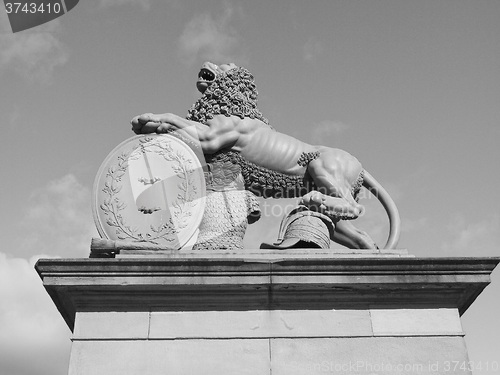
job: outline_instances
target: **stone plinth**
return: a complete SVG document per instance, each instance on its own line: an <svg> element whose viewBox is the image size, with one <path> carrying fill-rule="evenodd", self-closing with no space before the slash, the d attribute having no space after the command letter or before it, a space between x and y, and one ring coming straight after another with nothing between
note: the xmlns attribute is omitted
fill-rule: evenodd
<svg viewBox="0 0 500 375"><path fill-rule="evenodd" d="M490 281L490 275L500 258L413 258L400 255L357 258L325 256L307 249L270 257L254 256L219 254L213 258L191 257L134 258L130 255L117 259L60 259L40 260L36 266L45 286L73 333L69 375L78 375L243 374L416 374L469 373L460 369L447 372L447 367L457 361L466 363L468 359L460 317ZM297 256L308 251L312 256Z"/></svg>

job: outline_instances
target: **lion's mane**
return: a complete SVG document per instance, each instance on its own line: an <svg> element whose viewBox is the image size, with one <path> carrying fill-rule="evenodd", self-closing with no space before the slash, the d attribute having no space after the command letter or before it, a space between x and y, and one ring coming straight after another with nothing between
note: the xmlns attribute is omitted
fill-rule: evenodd
<svg viewBox="0 0 500 375"><path fill-rule="evenodd" d="M206 89L201 98L196 101L188 112L187 119L199 122L204 124L216 115L237 116L242 119L246 117L260 120L269 125L269 121L265 118L257 107L257 100L258 94L253 76L246 68L238 67L218 75L214 82Z"/></svg>

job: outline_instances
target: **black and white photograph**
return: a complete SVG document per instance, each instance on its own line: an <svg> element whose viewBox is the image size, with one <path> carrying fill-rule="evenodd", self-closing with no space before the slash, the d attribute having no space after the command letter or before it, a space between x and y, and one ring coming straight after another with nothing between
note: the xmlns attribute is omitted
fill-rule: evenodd
<svg viewBox="0 0 500 375"><path fill-rule="evenodd" d="M350 374L355 375L426 375L449 374L500 375L500 199L496 199L500 154L500 0L481 0L5 0L0 15L0 114L2 119L0 249L0 375L237 375L241 374L294 375Z"/></svg>

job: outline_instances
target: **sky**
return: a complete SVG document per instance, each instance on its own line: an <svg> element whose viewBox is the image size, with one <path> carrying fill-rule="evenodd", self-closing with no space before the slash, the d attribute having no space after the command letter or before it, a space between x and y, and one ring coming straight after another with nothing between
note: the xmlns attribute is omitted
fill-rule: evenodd
<svg viewBox="0 0 500 375"><path fill-rule="evenodd" d="M57 375L67 373L71 334L49 297L33 267L37 259L50 257L71 258L88 256L91 238L98 236L92 218L90 198L95 177L101 163L116 145L132 136L130 118L143 112L185 114L199 95L194 84L200 65L207 60L217 63L233 62L253 72L259 92L259 107L274 128L309 143L347 149L385 186L398 205L403 224L399 247L418 257L488 257L500 255L500 201L494 196L500 181L498 170L500 135L500 0L320 0L226 1L84 0L64 16L40 26L12 35L6 14L0 11L0 114L2 118L0 246L0 375ZM490 284L462 318L470 359L476 364L499 363L500 270L494 270ZM262 201L263 219L250 227L245 238L246 248L258 248L261 241L274 243L283 209L296 201ZM369 198L359 202L367 206L367 214L355 222L382 246L387 236L387 220L379 203ZM474 374L499 374L493 371L478 371Z"/></svg>

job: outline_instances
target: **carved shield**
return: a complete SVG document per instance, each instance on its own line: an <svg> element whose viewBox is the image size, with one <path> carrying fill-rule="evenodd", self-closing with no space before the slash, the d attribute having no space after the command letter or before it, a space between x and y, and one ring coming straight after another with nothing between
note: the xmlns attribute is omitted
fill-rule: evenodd
<svg viewBox="0 0 500 375"><path fill-rule="evenodd" d="M171 135L154 135L135 136L118 145L107 157L98 171L93 190L93 208L94 220L101 237L108 239L160 246L170 249L179 249L189 244L193 243L204 212L206 191L204 175L200 159L192 149L182 141Z"/></svg>

